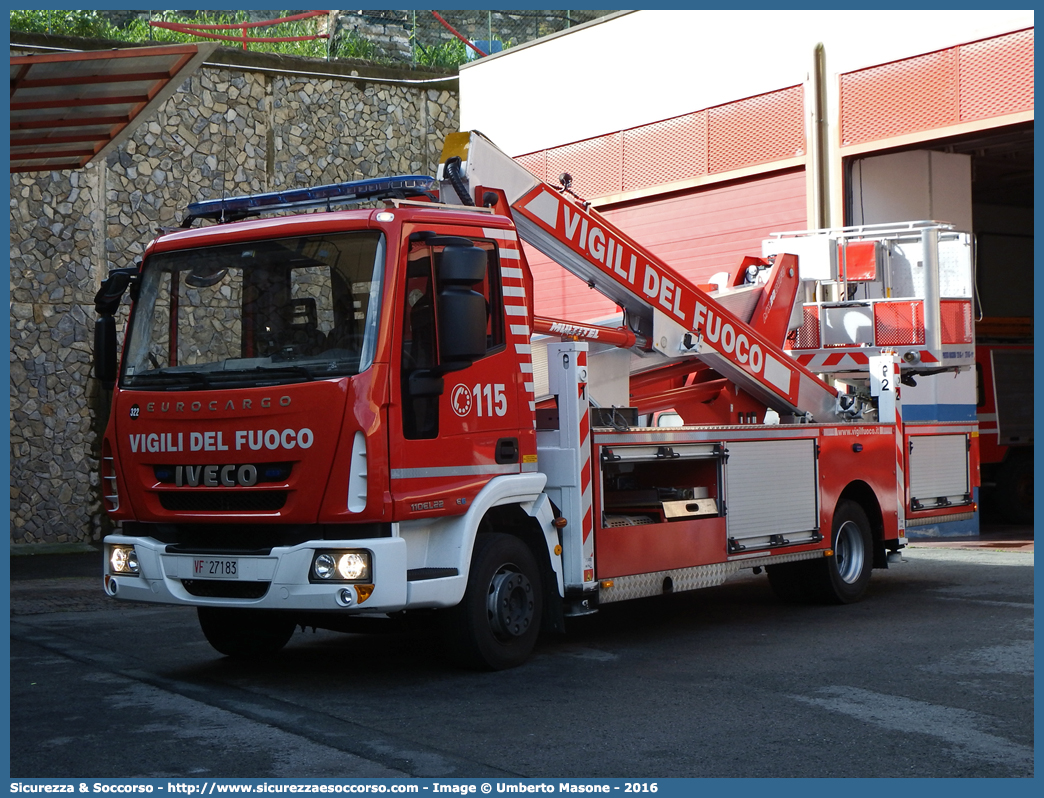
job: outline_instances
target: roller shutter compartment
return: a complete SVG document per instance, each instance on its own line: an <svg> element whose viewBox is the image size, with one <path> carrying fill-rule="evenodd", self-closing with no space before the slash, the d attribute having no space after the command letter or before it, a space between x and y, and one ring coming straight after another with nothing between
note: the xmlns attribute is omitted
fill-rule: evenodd
<svg viewBox="0 0 1044 798"><path fill-rule="evenodd" d="M742 442L729 442L726 469L726 497L729 550L730 554L789 545L798 545L820 540L817 481L816 443L813 438L793 440Z"/></svg>

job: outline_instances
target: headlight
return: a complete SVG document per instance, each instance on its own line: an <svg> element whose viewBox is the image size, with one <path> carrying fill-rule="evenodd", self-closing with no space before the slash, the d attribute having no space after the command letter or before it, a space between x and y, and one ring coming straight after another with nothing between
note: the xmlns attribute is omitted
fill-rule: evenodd
<svg viewBox="0 0 1044 798"><path fill-rule="evenodd" d="M328 553L324 553L316 556L313 566L313 573L318 577L322 579L330 579L335 575L336 561L333 555Z"/></svg>
<svg viewBox="0 0 1044 798"><path fill-rule="evenodd" d="M370 557L370 552L365 550L330 550L316 553L312 563L310 581L314 582L337 581L370 581L371 566Z"/></svg>
<svg viewBox="0 0 1044 798"><path fill-rule="evenodd" d="M368 576L369 570L369 559L366 552L348 552L341 555L337 561L337 570L341 578L348 580L358 580Z"/></svg>
<svg viewBox="0 0 1044 798"><path fill-rule="evenodd" d="M140 567L137 555L133 547L127 546L114 546L111 551L109 560L112 574L115 575L138 576L140 572Z"/></svg>

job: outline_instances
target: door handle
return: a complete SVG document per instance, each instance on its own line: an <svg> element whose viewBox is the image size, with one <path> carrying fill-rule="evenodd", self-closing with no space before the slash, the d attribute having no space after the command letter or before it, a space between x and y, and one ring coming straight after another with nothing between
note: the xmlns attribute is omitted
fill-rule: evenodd
<svg viewBox="0 0 1044 798"><path fill-rule="evenodd" d="M514 437L509 438L502 438L497 441L495 453L495 462L498 464L509 464L518 462L519 454L518 439Z"/></svg>

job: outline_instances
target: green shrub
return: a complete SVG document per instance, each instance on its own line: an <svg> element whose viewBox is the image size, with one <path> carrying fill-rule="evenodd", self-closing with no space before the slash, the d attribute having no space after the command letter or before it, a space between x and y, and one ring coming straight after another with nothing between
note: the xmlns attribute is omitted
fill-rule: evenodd
<svg viewBox="0 0 1044 798"><path fill-rule="evenodd" d="M87 10L10 10L10 30L17 31L61 35L69 35L96 38L118 38L118 30L95 11Z"/></svg>
<svg viewBox="0 0 1044 798"><path fill-rule="evenodd" d="M462 42L455 39L441 44L426 47L419 42L415 41L415 62L424 66L454 69L467 62L467 46Z"/></svg>
<svg viewBox="0 0 1044 798"><path fill-rule="evenodd" d="M374 42L361 36L354 30L349 33L336 39L335 38L333 56L340 58L350 58L371 61L387 60L382 57L379 46Z"/></svg>
<svg viewBox="0 0 1044 798"><path fill-rule="evenodd" d="M149 25L149 19L135 17L122 28L117 28L95 11L79 10L60 11L38 10L19 11L11 10L10 15L10 30L15 31L109 39L134 43L154 43L166 44L208 41L208 39ZM248 43L248 50L256 52L272 52L309 57L326 58L328 44L324 38L310 41L274 43ZM155 21L209 25L234 24L243 20L233 15L215 13L187 14L176 11L163 11L151 18ZM313 35L317 29L318 17L264 28L248 29L247 35L261 37L283 37ZM213 31L222 35L236 36L239 31ZM287 11L272 11L273 18L288 15ZM221 41L225 46L242 46L233 41Z"/></svg>

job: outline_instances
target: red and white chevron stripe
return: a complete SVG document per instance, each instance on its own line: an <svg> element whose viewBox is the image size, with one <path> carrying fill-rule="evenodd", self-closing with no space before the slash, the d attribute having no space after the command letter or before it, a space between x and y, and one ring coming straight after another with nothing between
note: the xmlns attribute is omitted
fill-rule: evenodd
<svg viewBox="0 0 1044 798"><path fill-rule="evenodd" d="M594 546L593 525L591 445L590 430L590 406L587 389L586 375L587 363L587 351L579 351L577 355L578 374L584 375L578 382L577 399L579 406L580 474L582 529L582 557L583 579L585 585L594 581Z"/></svg>
<svg viewBox="0 0 1044 798"><path fill-rule="evenodd" d="M521 245L514 231L495 228L483 228L483 236L497 240L501 267L502 288L506 320L508 346L513 347L518 356L522 384L528 397L528 405L532 427L536 427L534 381L530 337L528 298L526 294L521 258Z"/></svg>

